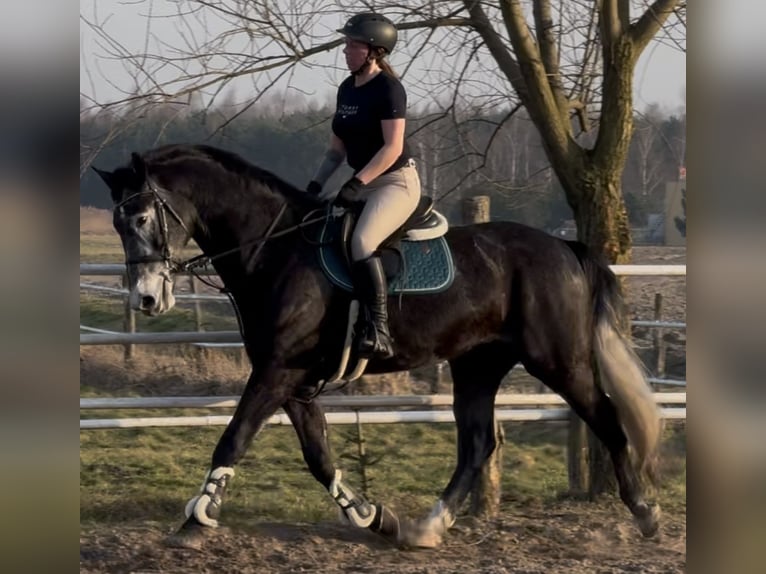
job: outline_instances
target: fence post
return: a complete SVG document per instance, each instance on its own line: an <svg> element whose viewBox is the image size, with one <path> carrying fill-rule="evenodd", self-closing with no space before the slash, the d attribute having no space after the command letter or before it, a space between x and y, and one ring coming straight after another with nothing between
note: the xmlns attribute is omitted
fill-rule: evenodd
<svg viewBox="0 0 766 574"><path fill-rule="evenodd" d="M500 504L503 444L505 443L505 434L502 424L493 418L493 422L496 444L495 448L489 459L482 468L476 483L471 492L471 504L470 511L473 516L489 518L496 516L499 510Z"/></svg>
<svg viewBox="0 0 766 574"><path fill-rule="evenodd" d="M480 475L471 492L471 513L476 516L490 517L495 515L499 507L502 464L502 445L504 441L504 434L502 426L494 419L494 430L496 442L496 447L481 469ZM464 224L469 224L489 222L490 218L490 198L486 194L463 199L462 206L462 216Z"/></svg>
<svg viewBox="0 0 766 574"><path fill-rule="evenodd" d="M485 195L481 195L463 199L462 208L462 216L464 224L480 223L489 222L490 218L490 197Z"/></svg>
<svg viewBox="0 0 766 574"><path fill-rule="evenodd" d="M569 423L567 445L567 454L568 476L569 494L575 496L581 496L586 490L588 482L587 443L587 427L580 417L571 409L569 416Z"/></svg>
<svg viewBox="0 0 766 574"><path fill-rule="evenodd" d="M654 328L654 342L656 361L656 376L661 378L665 375L666 349L664 342L664 329L660 328ZM655 293L654 310L654 321L662 321L663 313L663 297L661 293Z"/></svg>
<svg viewBox="0 0 766 574"><path fill-rule="evenodd" d="M436 364L436 376L434 380L431 385L431 394L438 394L444 382L444 367L446 363L442 361Z"/></svg>
<svg viewBox="0 0 766 574"><path fill-rule="evenodd" d="M123 331L132 334L136 332L135 312L131 309L130 302L130 298L129 294L125 296L124 303ZM126 361L132 359L134 352L134 345L130 343L126 343L124 346L124 358ZM129 289L129 281L126 272L122 277L122 287L125 289Z"/></svg>
<svg viewBox="0 0 766 574"><path fill-rule="evenodd" d="M568 468L569 490L570 495L577 496L584 494L587 490L589 475L588 470L588 430L586 425L582 419L572 411L569 418L568 427L567 454Z"/></svg>
<svg viewBox="0 0 766 574"><path fill-rule="evenodd" d="M603 444L589 428L588 431L588 458L589 482L588 495L591 500L595 500L601 494L616 492L617 487L614 469L609 452Z"/></svg>
<svg viewBox="0 0 766 574"><path fill-rule="evenodd" d="M367 465L368 463L364 437L360 417L360 413L359 409L354 409L356 418L356 428L357 450L361 480L361 485L363 496L369 496L369 481L367 475Z"/></svg>
<svg viewBox="0 0 766 574"><path fill-rule="evenodd" d="M199 300L195 299L193 303L195 322L195 328L197 332L204 332L202 318L202 308ZM189 281L190 293L193 295L198 295L198 290L194 275L189 274ZM205 347L197 346L197 353L201 358L206 356Z"/></svg>
<svg viewBox="0 0 766 574"><path fill-rule="evenodd" d="M195 299L193 302L195 317L195 327L197 332L203 331L202 314L201 304L199 300ZM194 275L189 275L189 281L190 293L193 295L197 295L198 293L197 287Z"/></svg>

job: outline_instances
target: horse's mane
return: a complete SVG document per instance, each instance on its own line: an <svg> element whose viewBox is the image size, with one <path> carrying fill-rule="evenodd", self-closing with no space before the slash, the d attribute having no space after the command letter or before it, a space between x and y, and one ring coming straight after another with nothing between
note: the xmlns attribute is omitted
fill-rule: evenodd
<svg viewBox="0 0 766 574"><path fill-rule="evenodd" d="M150 164L159 164L179 161L185 158L210 162L214 168L219 168L229 173L247 180L252 180L295 201L304 202L310 198L306 193L269 171L254 165L235 153L227 150L207 145L197 144L173 144L157 148L146 153L143 158Z"/></svg>

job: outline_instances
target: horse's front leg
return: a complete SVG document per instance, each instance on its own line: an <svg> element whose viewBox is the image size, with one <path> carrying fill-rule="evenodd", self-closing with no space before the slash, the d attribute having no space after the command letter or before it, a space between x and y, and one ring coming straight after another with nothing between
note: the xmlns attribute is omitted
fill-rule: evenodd
<svg viewBox="0 0 766 574"><path fill-rule="evenodd" d="M171 545L197 549L201 546L204 536L209 529L217 527L224 495L227 487L234 474L234 466L243 457L257 432L262 428L265 422L285 401L286 397L292 393L295 383L299 378L294 371L271 367L251 375L232 418L219 440L212 457L210 470L205 477L200 492L187 503L185 510L186 520L177 533L168 540Z"/></svg>
<svg viewBox="0 0 766 574"><path fill-rule="evenodd" d="M340 470L334 465L327 440L327 431L325 417L320 405L313 401L308 403L291 400L282 406L291 420L301 443L304 458L312 474L327 490L340 509L342 517L355 527L368 529L395 543L400 542L400 525L398 517L387 507L369 502L364 496L354 491L344 479Z"/></svg>

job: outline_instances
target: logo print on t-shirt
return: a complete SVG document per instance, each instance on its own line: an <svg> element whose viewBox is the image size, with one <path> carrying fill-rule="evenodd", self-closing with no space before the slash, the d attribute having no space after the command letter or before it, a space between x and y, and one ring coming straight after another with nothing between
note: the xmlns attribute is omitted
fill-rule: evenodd
<svg viewBox="0 0 766 574"><path fill-rule="evenodd" d="M337 113L342 117L340 118L345 119L349 116L354 116L358 111L359 107L358 105L354 105L340 104L339 109L338 107Z"/></svg>

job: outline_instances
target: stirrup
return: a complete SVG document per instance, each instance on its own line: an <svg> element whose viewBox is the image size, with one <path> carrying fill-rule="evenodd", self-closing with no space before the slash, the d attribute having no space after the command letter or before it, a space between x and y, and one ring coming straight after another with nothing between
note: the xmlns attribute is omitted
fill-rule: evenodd
<svg viewBox="0 0 766 574"><path fill-rule="evenodd" d="M352 300L349 309L348 325L341 358L341 361L337 371L327 380L321 380L318 382L317 389L311 398L313 398L324 392L334 391L344 387L350 382L357 380L363 375L369 362L366 358L360 357L354 370L350 373L346 374L351 352L351 346L356 343L353 336L353 331L358 317L360 304L358 300Z"/></svg>
<svg viewBox="0 0 766 574"><path fill-rule="evenodd" d="M367 334L371 331L372 337L363 337L358 340L357 345L357 352L360 357L369 358L389 359L394 356L393 347L393 342L391 337L377 329L372 323L366 326ZM388 339L387 344L383 343L383 338Z"/></svg>

